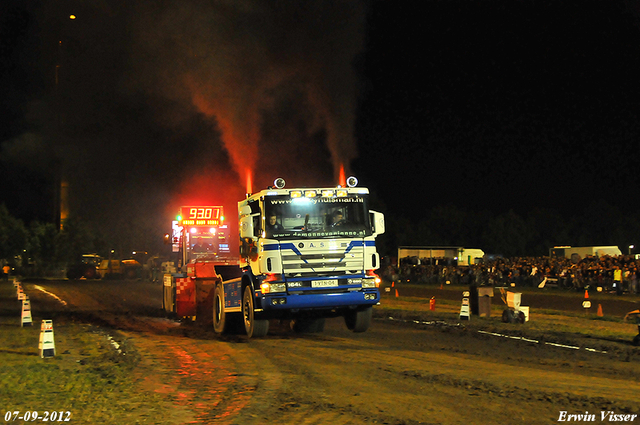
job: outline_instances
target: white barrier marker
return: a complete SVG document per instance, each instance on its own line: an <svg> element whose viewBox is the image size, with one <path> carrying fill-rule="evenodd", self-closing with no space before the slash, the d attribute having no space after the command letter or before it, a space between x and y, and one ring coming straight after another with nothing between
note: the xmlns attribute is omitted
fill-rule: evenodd
<svg viewBox="0 0 640 425"><path fill-rule="evenodd" d="M41 358L50 357L55 357L55 348L53 327L52 320L42 320L40 338L39 344L40 354Z"/></svg>
<svg viewBox="0 0 640 425"><path fill-rule="evenodd" d="M463 293L463 297L460 311L459 320L470 320L470 312L469 299L469 295L470 295L468 291L464 291Z"/></svg>
<svg viewBox="0 0 640 425"><path fill-rule="evenodd" d="M25 298L22 302L21 324L21 327L28 325L32 326L33 325L32 320L30 302L28 296L25 296Z"/></svg>

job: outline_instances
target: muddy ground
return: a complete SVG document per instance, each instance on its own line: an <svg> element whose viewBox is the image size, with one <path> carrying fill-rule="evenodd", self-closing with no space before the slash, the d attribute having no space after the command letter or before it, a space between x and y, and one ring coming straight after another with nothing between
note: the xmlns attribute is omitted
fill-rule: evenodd
<svg viewBox="0 0 640 425"><path fill-rule="evenodd" d="M596 423L609 422L611 412L630 423L639 423L640 405L640 349L629 344L637 329L618 320L602 321L601 326L614 328L610 337L598 338L562 331L562 322L584 320L570 311L578 300L554 292L534 301L534 297L526 298L535 313L538 301L544 305L546 320L557 321L559 330L546 334L531 323L500 325L493 319L459 320L456 309L439 304L436 313L422 307L419 312L398 314L398 309L416 300L405 295L419 295L427 306L431 293L402 287L385 294L382 305L376 308L374 321L368 332L355 334L347 330L341 318L328 320L323 334L297 334L291 331L288 323L272 322L268 337L249 340L240 335L218 336L208 327L177 322L160 314L161 286L148 283L124 282L73 284L66 282L25 282L34 304L61 320L89 321L108 330L138 362L133 376L142 391L164 396L167 417L163 418L138 417L135 410L125 423L165 423L169 416L172 423L260 424L265 423L302 424L494 424L501 423L548 424L580 414ZM636 298L615 299L602 298L607 314L620 315L638 305ZM438 300L460 298L460 289L429 288L438 292ZM66 306L36 288L35 284L66 301ZM594 304L605 294L593 295Z"/></svg>

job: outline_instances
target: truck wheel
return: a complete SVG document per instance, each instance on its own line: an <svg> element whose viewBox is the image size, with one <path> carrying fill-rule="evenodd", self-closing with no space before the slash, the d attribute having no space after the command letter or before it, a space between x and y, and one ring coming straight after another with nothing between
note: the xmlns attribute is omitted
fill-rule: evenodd
<svg viewBox="0 0 640 425"><path fill-rule="evenodd" d="M367 307L360 310L351 310L345 313L345 321L348 329L352 330L354 332L363 332L367 330L370 325L372 317L372 307Z"/></svg>
<svg viewBox="0 0 640 425"><path fill-rule="evenodd" d="M311 319L307 318L298 319L292 320L291 325L292 330L297 333L319 333L324 332L325 318L315 318Z"/></svg>
<svg viewBox="0 0 640 425"><path fill-rule="evenodd" d="M95 267L87 267L84 272L84 274L83 274L86 279L95 279L97 273Z"/></svg>
<svg viewBox="0 0 640 425"><path fill-rule="evenodd" d="M224 311L224 292L221 284L216 284L214 291L213 304L213 323L214 329L216 333L226 333L228 329L226 318L227 315Z"/></svg>
<svg viewBox="0 0 640 425"><path fill-rule="evenodd" d="M246 287L243 293L243 298L242 311L246 333L249 338L254 337L263 337L268 333L269 325L268 320L257 320L254 315L254 299L252 291L250 287Z"/></svg>

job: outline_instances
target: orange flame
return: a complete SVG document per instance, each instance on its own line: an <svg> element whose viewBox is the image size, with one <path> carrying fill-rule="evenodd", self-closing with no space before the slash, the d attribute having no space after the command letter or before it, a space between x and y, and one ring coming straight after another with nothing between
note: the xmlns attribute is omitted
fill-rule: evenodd
<svg viewBox="0 0 640 425"><path fill-rule="evenodd" d="M339 180L339 185L343 187L347 186L346 185L346 180L344 166L342 163L340 167Z"/></svg>
<svg viewBox="0 0 640 425"><path fill-rule="evenodd" d="M246 186L247 192L245 193L251 194L252 192L252 174L250 169L248 167L246 170Z"/></svg>

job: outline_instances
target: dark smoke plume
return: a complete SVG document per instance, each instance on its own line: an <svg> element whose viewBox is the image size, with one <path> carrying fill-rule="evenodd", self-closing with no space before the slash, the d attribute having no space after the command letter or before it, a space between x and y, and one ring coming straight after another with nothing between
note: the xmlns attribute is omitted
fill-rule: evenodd
<svg viewBox="0 0 640 425"><path fill-rule="evenodd" d="M199 111L216 122L231 162L239 178L244 181L249 170L262 184L272 180L274 171L286 171L297 177L308 175L310 169L325 177L330 167L328 183L336 182L340 164L347 166L356 154L353 129L357 85L352 62L362 48L365 15L362 3L355 1L215 1L166 2L163 7L139 7L137 14L134 52L145 52L133 56L140 75L150 76L142 85L151 92L183 101L188 100ZM271 120L282 126L279 132ZM322 139L326 148L317 145Z"/></svg>

